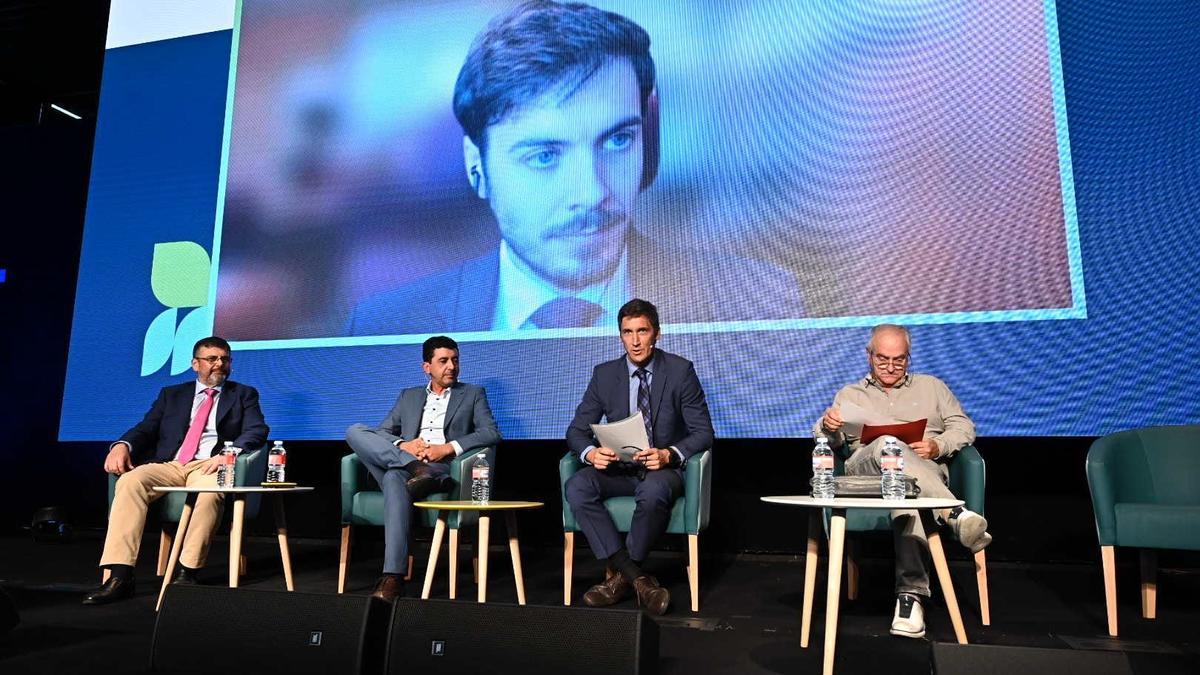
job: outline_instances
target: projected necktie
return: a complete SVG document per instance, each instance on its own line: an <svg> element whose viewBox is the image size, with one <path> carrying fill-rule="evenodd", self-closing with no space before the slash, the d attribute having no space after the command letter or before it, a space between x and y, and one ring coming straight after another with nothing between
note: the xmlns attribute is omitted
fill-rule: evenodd
<svg viewBox="0 0 1200 675"><path fill-rule="evenodd" d="M634 372L640 381L638 389L637 400L638 411L641 413L650 447L654 447L650 409L650 397L649 372L643 368L639 368Z"/></svg>
<svg viewBox="0 0 1200 675"><path fill-rule="evenodd" d="M573 297L559 297L544 304L529 317L528 321L536 327L542 329L580 327L592 326L604 310L598 305L592 302Z"/></svg>
<svg viewBox="0 0 1200 675"><path fill-rule="evenodd" d="M206 398L199 407L192 421L179 452L177 461L185 465L192 460L198 452L200 440L215 400L215 395L219 392L215 389L209 388L204 390Z"/></svg>

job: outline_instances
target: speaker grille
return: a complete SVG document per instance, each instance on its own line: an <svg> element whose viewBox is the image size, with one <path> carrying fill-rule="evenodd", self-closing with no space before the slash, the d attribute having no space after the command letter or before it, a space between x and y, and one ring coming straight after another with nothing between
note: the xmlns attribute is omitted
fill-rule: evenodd
<svg viewBox="0 0 1200 675"><path fill-rule="evenodd" d="M474 673L529 672L616 675L622 673L652 673L657 671L658 645L658 626L638 611L551 606L526 606L431 600L399 600L395 606L388 646L387 673Z"/></svg>
<svg viewBox="0 0 1200 675"><path fill-rule="evenodd" d="M158 672L263 672L298 673L321 672L362 672L364 643L367 639L372 613L385 619L387 610L379 606L372 612L372 598L360 596L263 591L197 586L171 586L156 622L150 668ZM379 649L381 640L377 637L375 649Z"/></svg>

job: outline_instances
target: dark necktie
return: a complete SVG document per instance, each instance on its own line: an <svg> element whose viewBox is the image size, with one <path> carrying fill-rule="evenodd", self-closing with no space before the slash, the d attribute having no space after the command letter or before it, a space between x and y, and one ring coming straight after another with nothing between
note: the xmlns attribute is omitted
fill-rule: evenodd
<svg viewBox="0 0 1200 675"><path fill-rule="evenodd" d="M640 382L638 387L637 402L638 410L642 415L649 444L649 447L654 447L654 439L652 431L652 424L650 410L650 390L649 379L650 373L644 368L638 368L634 374L638 377Z"/></svg>
<svg viewBox="0 0 1200 675"><path fill-rule="evenodd" d="M583 327L591 327L603 312L603 308L594 303L574 297L560 297L546 303L537 309L529 318L529 322L540 329Z"/></svg>

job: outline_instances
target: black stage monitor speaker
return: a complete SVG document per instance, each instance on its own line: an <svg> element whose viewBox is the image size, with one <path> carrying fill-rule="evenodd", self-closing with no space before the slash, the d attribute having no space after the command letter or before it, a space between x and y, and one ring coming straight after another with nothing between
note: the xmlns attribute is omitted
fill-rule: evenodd
<svg viewBox="0 0 1200 675"><path fill-rule="evenodd" d="M1089 675L1132 675L1133 671L1125 654L1118 652L980 645L963 645L952 643L934 643L932 647L934 675L1008 675L1016 672L1022 675L1063 675L1067 673L1085 673Z"/></svg>
<svg viewBox="0 0 1200 675"><path fill-rule="evenodd" d="M386 672L391 674L536 673L570 673L574 675L612 675L657 673L659 644L658 625L636 610L597 609L576 607L470 603L457 601L400 599L395 605L387 647Z"/></svg>
<svg viewBox="0 0 1200 675"><path fill-rule="evenodd" d="M205 586L171 585L155 624L150 667L153 672L258 673L378 673L387 633L388 605L368 596L249 590Z"/></svg>

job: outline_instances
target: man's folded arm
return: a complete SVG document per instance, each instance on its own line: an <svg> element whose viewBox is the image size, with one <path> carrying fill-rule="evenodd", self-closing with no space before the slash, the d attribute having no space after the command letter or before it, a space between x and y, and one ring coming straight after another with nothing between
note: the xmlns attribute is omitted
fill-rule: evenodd
<svg viewBox="0 0 1200 675"><path fill-rule="evenodd" d="M260 404L260 399L257 390L253 387L242 385L245 389L245 395L243 399L242 424L241 434L234 441L234 446L249 451L265 446L269 435L269 427L266 423Z"/></svg>
<svg viewBox="0 0 1200 675"><path fill-rule="evenodd" d="M681 413L689 434L671 446L681 455L681 460L685 461L693 455L712 447L715 437L710 413L703 390L693 365L689 363L687 372L683 378L680 394Z"/></svg>
<svg viewBox="0 0 1200 675"><path fill-rule="evenodd" d="M475 393L475 398L473 402L473 432L450 441L451 445L455 447L455 453L460 454L465 451L474 450L478 448L497 446L502 438L486 397L486 391L480 387Z"/></svg>
<svg viewBox="0 0 1200 675"><path fill-rule="evenodd" d="M401 412L404 394L402 390L393 407L385 418L374 430L375 433L385 438L394 445L398 442L405 440Z"/></svg>
<svg viewBox="0 0 1200 675"><path fill-rule="evenodd" d="M579 456L580 460L586 463L586 454L596 447L596 442L590 426L600 422L604 415L604 406L597 390L597 366L593 373L583 397L567 430L566 437L568 449Z"/></svg>
<svg viewBox="0 0 1200 675"><path fill-rule="evenodd" d="M974 423L963 410L959 401L945 384L939 381L937 404L943 420L945 431L936 437L939 448L939 457L948 457L959 451L963 447L974 442L976 435Z"/></svg>

